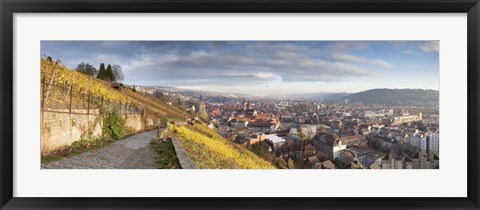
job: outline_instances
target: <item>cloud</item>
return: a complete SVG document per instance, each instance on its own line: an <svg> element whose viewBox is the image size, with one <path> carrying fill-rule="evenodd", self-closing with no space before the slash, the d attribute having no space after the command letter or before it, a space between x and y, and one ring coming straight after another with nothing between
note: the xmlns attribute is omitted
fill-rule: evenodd
<svg viewBox="0 0 480 210"><path fill-rule="evenodd" d="M410 49L408 50L402 50L401 52L402 54L411 55L422 55L422 53L415 50L410 50Z"/></svg>
<svg viewBox="0 0 480 210"><path fill-rule="evenodd" d="M327 47L330 42L302 42L250 41L221 42L199 41L182 41L178 42L168 41L151 42L145 41L107 41L103 42L85 41L81 42L55 41L48 42L42 42L42 52L55 57L59 57L70 67L74 67L81 61L88 62L98 66L100 62L107 64L117 64L122 65L127 83L174 86L205 85L232 85L267 84L274 81L293 82L331 82L353 80L382 76L377 73L360 67L356 64L364 64L391 68L394 66L380 59L354 56L341 50L366 50L370 44L359 42L335 42L335 54L330 55L332 48Z"/></svg>
<svg viewBox="0 0 480 210"><path fill-rule="evenodd" d="M387 69L393 68L393 65L387 62L380 59L376 59L370 60L364 57L356 56L351 55L343 53L333 53L330 55L332 59L339 61L353 63L366 64L375 66L379 66L385 68L389 68Z"/></svg>
<svg viewBox="0 0 480 210"><path fill-rule="evenodd" d="M428 41L420 44L418 44L418 48L423 52L438 52L439 50L439 41Z"/></svg>
<svg viewBox="0 0 480 210"><path fill-rule="evenodd" d="M331 57L336 60L347 62L362 63L366 63L369 61L366 58L354 56L348 54L340 53L335 53L331 54Z"/></svg>
<svg viewBox="0 0 480 210"><path fill-rule="evenodd" d="M274 77L272 73L265 73L261 72L254 75L257 78L265 80L270 80L274 79Z"/></svg>
<svg viewBox="0 0 480 210"><path fill-rule="evenodd" d="M439 52L439 41L395 41L390 43L393 49L399 50L401 54L412 55L421 55L425 53Z"/></svg>
<svg viewBox="0 0 480 210"><path fill-rule="evenodd" d="M347 51L360 50L364 50L369 48L371 44L371 42L367 41L339 41L341 42L336 42L332 45L334 50L337 51L343 51L343 52Z"/></svg>
<svg viewBox="0 0 480 210"><path fill-rule="evenodd" d="M370 64L383 67L386 68L393 68L393 65L385 61L379 59L375 59L368 62L370 63Z"/></svg>

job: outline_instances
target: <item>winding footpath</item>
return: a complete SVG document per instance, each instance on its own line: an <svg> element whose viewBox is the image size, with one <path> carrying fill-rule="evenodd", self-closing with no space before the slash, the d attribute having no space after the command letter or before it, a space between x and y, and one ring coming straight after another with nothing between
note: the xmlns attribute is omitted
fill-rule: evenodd
<svg viewBox="0 0 480 210"><path fill-rule="evenodd" d="M153 129L153 131L144 132L121 140L116 141L111 144L101 148L83 153L72 157L65 158L61 160L51 162L45 165L42 165L42 169L153 169L158 168L155 162L155 152L150 146L150 140L155 136L157 131Z"/></svg>

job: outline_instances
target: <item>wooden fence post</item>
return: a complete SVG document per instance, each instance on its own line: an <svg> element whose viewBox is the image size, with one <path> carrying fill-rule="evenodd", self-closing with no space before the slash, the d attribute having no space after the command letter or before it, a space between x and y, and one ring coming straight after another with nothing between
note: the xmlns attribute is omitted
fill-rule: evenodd
<svg viewBox="0 0 480 210"><path fill-rule="evenodd" d="M89 115L90 108L91 96L91 91L89 91L88 94L88 98L87 111L87 115Z"/></svg>
<svg viewBox="0 0 480 210"><path fill-rule="evenodd" d="M90 121L89 123L90 115L90 106L91 96L91 92L89 89L88 93L88 97L87 112L87 137L90 132Z"/></svg>
<svg viewBox="0 0 480 210"><path fill-rule="evenodd" d="M43 76L42 81L42 98L41 107L42 111L44 110L45 96L45 76Z"/></svg>
<svg viewBox="0 0 480 210"><path fill-rule="evenodd" d="M72 136L73 125L72 116L72 102L73 90L73 86L71 87L70 96L69 111L69 122L70 126L69 133L71 139Z"/></svg>
<svg viewBox="0 0 480 210"><path fill-rule="evenodd" d="M73 89L74 88L72 85L70 93L70 100L69 111L70 116L72 112L72 103Z"/></svg>
<svg viewBox="0 0 480 210"><path fill-rule="evenodd" d="M41 109L41 125L43 130L43 118L45 107L44 109L45 99L45 77L44 75L41 82L42 82L41 86L42 84L42 91L41 95L42 93Z"/></svg>

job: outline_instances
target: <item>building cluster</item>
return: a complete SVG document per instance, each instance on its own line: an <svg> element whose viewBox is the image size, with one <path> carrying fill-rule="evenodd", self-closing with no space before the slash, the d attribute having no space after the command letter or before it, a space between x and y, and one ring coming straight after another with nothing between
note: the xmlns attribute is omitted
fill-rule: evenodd
<svg viewBox="0 0 480 210"><path fill-rule="evenodd" d="M336 169L432 169L439 167L439 142L438 115L426 116L414 109L383 107L374 107L351 105L325 104L320 102L307 102L295 100L258 100L254 102L245 99L231 103L213 103L205 102L202 98L201 103L202 109L206 111L210 117L211 127L215 127L222 136L236 143L248 146L255 145L260 145L267 148L268 153L276 158L282 158L286 161L292 160L297 168Z"/></svg>

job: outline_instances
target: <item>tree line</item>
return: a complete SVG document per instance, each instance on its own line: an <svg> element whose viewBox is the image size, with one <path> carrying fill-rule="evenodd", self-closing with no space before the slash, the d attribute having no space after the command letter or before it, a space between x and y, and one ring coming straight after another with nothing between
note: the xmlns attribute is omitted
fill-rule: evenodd
<svg viewBox="0 0 480 210"><path fill-rule="evenodd" d="M101 63L99 68L98 70L92 65L88 63L81 62L81 63L77 65L76 70L80 72L97 78L103 80L111 82L122 82L124 79L124 75L122 69L120 65L112 65L108 64L108 65L105 69L105 64Z"/></svg>

